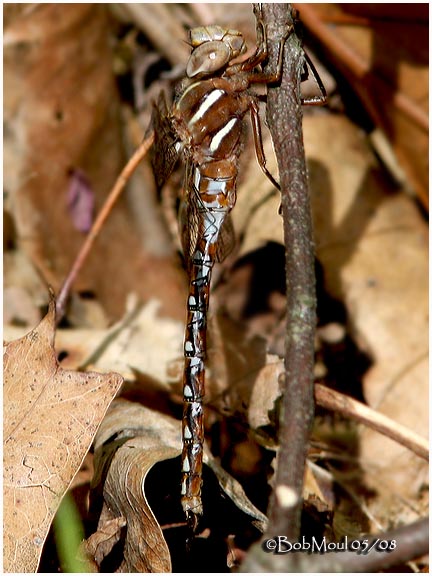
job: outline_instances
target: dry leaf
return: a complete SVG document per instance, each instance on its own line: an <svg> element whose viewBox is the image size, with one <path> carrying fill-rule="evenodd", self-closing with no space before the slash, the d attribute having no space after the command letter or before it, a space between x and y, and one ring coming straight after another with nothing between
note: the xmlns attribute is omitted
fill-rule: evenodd
<svg viewBox="0 0 432 576"><path fill-rule="evenodd" d="M119 569L120 572L171 572L170 554L161 530L143 492L144 481L149 470L159 461L177 456L178 452L165 446L159 447L149 447L142 436L128 441L117 450L112 460L104 485L104 509L111 517L101 519L98 526L98 534L107 532L107 525L119 518L124 519L116 533L116 538L111 537L111 542L104 542L103 557L100 546L95 560L99 564L110 551L120 536L120 529L124 523L127 527L125 543L123 553L124 559Z"/></svg>
<svg viewBox="0 0 432 576"><path fill-rule="evenodd" d="M261 169L253 156L254 151L252 148L250 161L246 170L242 173L245 179L240 182L236 207L232 214L237 235L243 234L241 247L238 256L243 256L248 253L263 247L269 242L277 242L283 245L283 221L279 213L280 195ZM264 142L267 168L276 179L278 178L277 165L274 152L271 146L268 131Z"/></svg>
<svg viewBox="0 0 432 576"><path fill-rule="evenodd" d="M136 297L130 297L126 312L119 322L106 329L93 328L67 329L58 329L56 333L56 348L63 358L61 364L63 368L74 369L82 367L98 371L114 371L119 373L127 380L134 381L138 373L159 381L165 390L170 390L167 381L168 365L180 359L183 365L182 345L184 334L184 323L162 316L160 312L160 304L155 298L144 304L137 302ZM20 337L23 332L22 328L8 325L4 327L4 338L10 340Z"/></svg>
<svg viewBox="0 0 432 576"><path fill-rule="evenodd" d="M309 164L318 259L324 267L326 288L332 296L345 303L352 335L361 349L369 355L373 364L364 377L363 392L369 405L421 435L428 437L428 375L427 362L428 340L428 249L426 224L410 198L387 189L376 164L360 134L344 117L326 117L304 118L305 144L310 153ZM417 518L421 510L416 504L422 486L427 480L427 464L399 445L366 428L360 435L360 449L366 484L375 490L379 497L369 504L376 518L384 524L411 520L413 515Z"/></svg>
<svg viewBox="0 0 432 576"><path fill-rule="evenodd" d="M41 320L39 311L28 292L23 288L19 286L4 287L3 298L4 321L6 324L13 323L28 327L20 335L28 331L29 327L36 325Z"/></svg>
<svg viewBox="0 0 432 576"><path fill-rule="evenodd" d="M133 379L134 371L146 374L162 382L166 381L166 367L169 362L182 355L182 347L184 327L183 323L163 316L160 312L160 302L152 298L145 306L137 305L130 309L130 313L116 337L111 340L99 356L96 364L100 367L109 365L111 369L121 373L126 377Z"/></svg>
<svg viewBox="0 0 432 576"><path fill-rule="evenodd" d="M399 4L391 3L369 4L318 4L299 4L300 18L321 45L321 51L339 70L359 97L372 122L385 133L397 156L399 164L394 171L395 176L407 186L414 189L423 203L428 206L428 112L429 88L428 7L422 4ZM400 174L401 166L407 175Z"/></svg>
<svg viewBox="0 0 432 576"><path fill-rule="evenodd" d="M82 242L82 235L75 230L67 209L67 195L70 179L70 170L78 168L86 173L98 196L104 195L119 171L122 163L122 152L118 142L119 132L115 118L118 102L115 97L109 47L107 41L108 25L103 9L93 5L53 5L24 7L7 20L4 37L5 51L5 121L7 128L5 143L6 168L5 184L17 231L33 261L37 263L54 286L60 282ZM97 148L107 161L98 167L92 157ZM48 267L41 256L46 251L52 260ZM105 267L110 264L107 257L104 261ZM61 237L61 244L54 241Z"/></svg>
<svg viewBox="0 0 432 576"><path fill-rule="evenodd" d="M121 516L111 518L111 514L106 506L102 511L97 531L82 543L82 553L84 558L89 556L94 559L94 564L99 567L104 558L111 550L115 544L119 541L120 537L121 529L126 526L126 520Z"/></svg>
<svg viewBox="0 0 432 576"><path fill-rule="evenodd" d="M115 437L116 441L122 438L133 436L135 441L136 437L143 436L146 448L161 450L168 449L178 456L181 452L181 422L170 417L147 408L137 403L130 402L123 399L119 399L113 402L95 438L95 451L109 439ZM225 471L212 456L205 445L204 450L204 463L211 468L216 475L220 485L225 492L243 512L251 517L255 526L262 530L266 522L266 517L253 506L246 496L240 484Z"/></svg>
<svg viewBox="0 0 432 576"><path fill-rule="evenodd" d="M247 333L242 325L228 317L223 312L214 314L210 313L208 324L208 346L206 396L207 401L213 406L217 406L223 413L243 413L249 402L251 392L258 373L266 361L265 345L266 341L261 336L252 336ZM213 300L217 307L217 299Z"/></svg>
<svg viewBox="0 0 432 576"><path fill-rule="evenodd" d="M24 5L18 10L8 9L4 34L5 204L14 221L20 246L45 280L57 291L81 246L84 235L76 229L68 208L68 194L71 170L81 170L94 191L96 211L100 207L125 162L124 141L119 120L120 108L113 68L109 19L105 5L87 4L52 4ZM145 260L133 219L125 201L121 199L117 204L77 281L74 289L94 293L113 317L121 314L126 294L136 285L144 294L150 282L143 282L142 278L154 267L156 275L161 265L174 266L170 258ZM174 271L171 281L179 285ZM107 277L115 278L115 282L106 282ZM167 303L175 290L171 287Z"/></svg>
<svg viewBox="0 0 432 576"><path fill-rule="evenodd" d="M84 365L90 369L117 371L127 380L135 381L137 372L159 381L164 388L169 389L166 383L168 364L181 357L184 332L184 323L162 316L160 312L160 302L154 299L143 305L132 295L128 299L127 310L122 319L107 330L93 329L59 330L57 334L57 347L66 356L61 365L70 368Z"/></svg>
<svg viewBox="0 0 432 576"><path fill-rule="evenodd" d="M19 322L15 322L21 329L19 336L13 336L11 339L4 335L4 339L8 340L15 339L22 336L26 333L43 318L39 309L48 305L49 299L45 284L23 251L19 250L9 250L4 252L3 259L3 281L4 291L17 288L22 291L26 292L28 296L23 296L24 312L19 306L19 302L11 303L4 297L4 310L3 323L5 324L16 319L18 310L18 318ZM32 316L37 315L37 319L33 322L29 324L30 318L22 318L27 308L26 301L30 296L34 309Z"/></svg>
<svg viewBox="0 0 432 576"><path fill-rule="evenodd" d="M100 520L98 530L106 533L105 523L120 517L127 521L127 530L123 561L119 571L140 571L165 572L171 569L169 552L161 529L149 504L145 481L147 474L155 464L179 456L181 452L181 422L132 402L118 398L112 405L95 438L95 458L97 462L94 482L94 486L99 486L103 481L104 515ZM215 473L221 487L239 509L250 517L250 522L262 532L266 519L249 501L239 483L227 474L205 450L204 461ZM170 496L173 513L180 512L180 521L185 522L180 507L180 481L178 485L178 495L174 491ZM105 555L111 551L108 545L104 550ZM105 480L101 477L109 465ZM180 463L178 463L178 479L180 480Z"/></svg>
<svg viewBox="0 0 432 576"><path fill-rule="evenodd" d="M119 572L169 572L171 568L170 554L160 527L148 503L143 489L146 475L156 462L180 455L181 450L179 429L173 425L174 420L149 410L135 403L121 399L114 401L95 438L95 477L92 484L97 487L103 480L104 505L98 527L98 532L106 532L106 524L120 517L125 520L127 527L123 561ZM107 556L111 549L107 544L102 552ZM98 564L104 558L94 557ZM106 478L101 477L107 467Z"/></svg>
<svg viewBox="0 0 432 576"><path fill-rule="evenodd" d="M106 409L122 383L122 378L116 374L81 373L63 370L58 365L53 345L55 330L55 305L53 300L47 315L35 329L19 340L6 344L4 355L4 567L7 572L36 572L41 551L53 517L64 494L83 461Z"/></svg>
<svg viewBox="0 0 432 576"><path fill-rule="evenodd" d="M275 438L271 437L264 433L263 429L270 426L274 431L275 422L275 418L270 415L276 415L278 408L277 400L281 398L281 384L280 379L285 373L284 362L279 357L268 355L266 365L259 372L253 387L248 410L248 418L249 424L256 435L257 441L271 449L274 448Z"/></svg>

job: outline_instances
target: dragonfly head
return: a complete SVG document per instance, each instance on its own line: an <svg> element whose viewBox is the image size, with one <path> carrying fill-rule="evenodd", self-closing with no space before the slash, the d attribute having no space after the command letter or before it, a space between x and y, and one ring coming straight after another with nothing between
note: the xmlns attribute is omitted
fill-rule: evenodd
<svg viewBox="0 0 432 576"><path fill-rule="evenodd" d="M193 50L188 62L186 71L189 78L199 77L211 75L224 69L231 60L244 53L247 49L246 44L241 32L234 30L228 30L219 26L215 26L199 27L191 29L189 35L191 45Z"/></svg>

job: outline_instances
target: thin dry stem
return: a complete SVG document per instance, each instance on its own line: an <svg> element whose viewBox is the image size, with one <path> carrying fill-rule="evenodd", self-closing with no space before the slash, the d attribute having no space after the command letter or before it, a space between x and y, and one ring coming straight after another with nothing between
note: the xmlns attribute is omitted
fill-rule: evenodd
<svg viewBox="0 0 432 576"><path fill-rule="evenodd" d="M56 303L56 322L59 323L64 314L66 303L71 287L88 256L94 243L111 211L113 207L131 176L148 152L154 140L154 135L152 131L147 138L140 145L125 166L116 181L83 244L59 292Z"/></svg>
<svg viewBox="0 0 432 576"><path fill-rule="evenodd" d="M324 408L344 414L344 415L364 424L369 427L401 444L425 460L429 460L429 444L427 440L407 428L384 415L361 403L347 396L330 389L320 384L315 384L315 399L317 404Z"/></svg>

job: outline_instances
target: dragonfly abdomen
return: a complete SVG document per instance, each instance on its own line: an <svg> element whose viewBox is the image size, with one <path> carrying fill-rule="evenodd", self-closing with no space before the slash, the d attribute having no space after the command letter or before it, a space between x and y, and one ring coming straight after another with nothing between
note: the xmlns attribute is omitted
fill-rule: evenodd
<svg viewBox="0 0 432 576"><path fill-rule="evenodd" d="M193 165L190 175L190 184L194 189L194 195L188 200L192 203L189 207L195 223L195 236L192 241L189 237L185 252L189 251L189 273L190 279L187 306L188 311L184 344L185 366L183 381L184 410L183 415L182 487L181 491L183 507L190 522L193 526L202 512L201 496L204 425L202 401L204 394L206 343L206 329L211 273L215 262L219 235L225 219L235 202L236 169L234 165L226 161L214 161L201 166Z"/></svg>

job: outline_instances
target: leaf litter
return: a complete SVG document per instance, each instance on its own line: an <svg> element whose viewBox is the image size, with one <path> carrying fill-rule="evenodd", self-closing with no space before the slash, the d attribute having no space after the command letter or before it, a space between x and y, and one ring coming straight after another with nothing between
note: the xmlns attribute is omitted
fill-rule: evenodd
<svg viewBox="0 0 432 576"><path fill-rule="evenodd" d="M391 188L370 154L365 136L342 115L315 114L304 118L305 143L309 161L317 255L323 268L327 308L321 307L321 328L335 321L370 361L359 377L361 391L369 405L426 437L427 433L426 342L426 237L424 224L411 199ZM163 497L154 506L152 493L163 493L162 478L174 479L178 473L180 394L179 363L183 330L176 302L181 291L164 289L175 285L172 261L149 259L140 268L130 220L123 219L124 205L106 238L118 239L105 242L80 285L116 317L124 307L124 295L138 286L145 305L131 308L110 330L58 330L56 342L65 367L117 371L128 379L129 397L150 404L149 382L159 397L164 396L164 412L178 417L174 421L124 399L114 402L97 436L95 448L98 464L93 490L102 504L92 533L85 544L99 571L120 541L126 543L125 554L118 559L116 568L162 571L179 568L169 534L178 534L175 515L164 514ZM283 368L275 338L275 326L282 319L272 311L273 323L264 316L243 314L257 278L251 273L240 276L242 258L252 254L269 243L280 246L283 241L278 195L273 195L255 162L246 158L239 193L239 201L233 214L235 226L244 240L212 295L212 306L224 320L216 322L209 355L207 437L210 447L225 467L247 480L247 464L228 462L228 454L255 454L259 443L258 461L266 486L272 474L272 458L277 447L276 434L280 378ZM418 457L367 428L336 418L332 420L318 409L305 484L305 506L312 515L320 509L336 535L359 533L405 523L424 514L427 507L427 467ZM28 452L25 437L20 474L36 483L24 489L42 495L48 509L50 490L63 491L39 465L46 453ZM19 233L29 238L37 229L36 244L29 252L36 265L51 242L31 219L23 220L18 211ZM262 530L266 519L234 488L234 508L245 509L247 519L237 531L237 537L249 524ZM67 255L76 251L76 242L54 251L59 277ZM54 238L64 235L64 221L57 214L46 228ZM27 555L23 566L33 568L39 553L25 540L20 540ZM212 494L219 493L221 485L238 486L221 467ZM317 382L333 382L332 367L324 364ZM39 549L48 529L50 512L35 539ZM106 175L88 166L99 191ZM174 481L164 492L171 504L179 488ZM54 183L43 173L44 189L58 189L59 175ZM39 203L32 187L32 208L35 214L48 202ZM113 165L119 168L118 153L108 135ZM219 528L212 526L198 540L209 541ZM344 314L331 317L335 301L344 306ZM5 540L8 561L17 539ZM346 354L345 338L331 345ZM318 334L317 356L328 342ZM30 157L23 174L34 168L37 159ZM6 522L18 529L7 505ZM161 308L148 294L156 294L164 302ZM314 521L317 531L324 522L324 516ZM35 315L27 313L24 320L31 325ZM268 166L276 174L270 150ZM50 161L64 165L64 155ZM77 456L74 465L77 471L83 458ZM67 191L66 169L61 188ZM209 457L209 466L218 467L215 459ZM75 150L72 157L87 155ZM231 281L240 278L234 291ZM126 498L133 493L133 507ZM252 477L259 490L264 486ZM136 511L145 510L145 520ZM260 344L252 337L260 333ZM208 566L208 555L200 566ZM164 440L157 430L162 425ZM33 129L43 131L40 122Z"/></svg>
<svg viewBox="0 0 432 576"><path fill-rule="evenodd" d="M127 527L124 546L124 555L119 570L123 572L166 572L172 569L170 554L161 526L149 504L148 497L154 500L155 484L151 485L147 495L146 478L150 470L159 463L171 460L167 482L171 489L164 494L167 520L174 530L177 523L179 532L177 540L185 537L186 526L176 493L176 471L179 466L179 456L181 452L181 430L179 421L133 402L118 398L111 406L95 438L95 476L92 483L93 490L103 492L103 506L97 532L87 541L87 549L94 555L94 539L101 540L100 534L106 533L106 523L121 517ZM267 519L249 500L238 482L224 471L207 449L204 456L204 464L214 472L221 490L245 516L244 523L249 522L259 532L263 532ZM103 554L108 556L112 549L106 544ZM213 500L220 498L217 491L208 496ZM228 528L233 521L229 518L224 518ZM158 474L158 484L165 482ZM119 537L123 522L119 522ZM112 546L118 538L111 538ZM98 564L104 559L101 554Z"/></svg>

